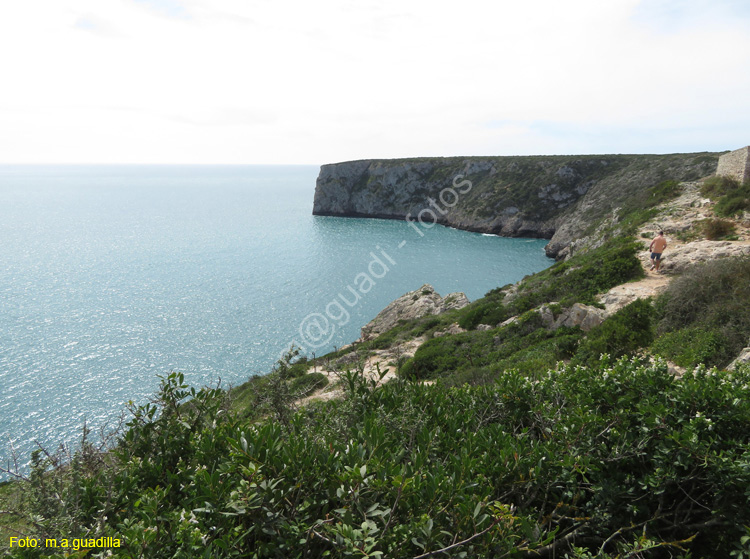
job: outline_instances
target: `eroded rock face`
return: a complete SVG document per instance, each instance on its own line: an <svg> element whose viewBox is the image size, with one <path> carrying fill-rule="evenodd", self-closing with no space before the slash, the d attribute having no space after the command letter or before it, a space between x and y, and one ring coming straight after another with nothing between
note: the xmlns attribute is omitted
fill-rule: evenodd
<svg viewBox="0 0 750 559"><path fill-rule="evenodd" d="M465 332L466 330L460 327L457 323L453 323L446 329L442 331L438 331L434 333L434 337L440 337L448 335L456 335Z"/></svg>
<svg viewBox="0 0 750 559"><path fill-rule="evenodd" d="M732 257L738 257L750 255L750 245L729 241L697 241L673 248L667 247L664 253L661 269L665 274L681 274L692 264L709 262L718 259ZM648 258L647 254L644 259Z"/></svg>
<svg viewBox="0 0 750 559"><path fill-rule="evenodd" d="M575 303L570 307L562 310L556 318L551 307L558 303L549 303L540 306L533 310L541 316L544 327L551 330L555 330L563 326L570 327L574 327L578 326L585 332L601 324L610 314L605 310L592 306L579 303ZM514 316L501 323L499 327L507 326L518 321L520 317Z"/></svg>
<svg viewBox="0 0 750 559"><path fill-rule="evenodd" d="M422 158L395 160L365 160L323 165L316 185L313 214L328 216L373 217L439 223L466 230L515 237L538 237L552 239L545 249L548 256L560 258L569 252L570 245L579 240L592 223L605 217L667 176L680 180L693 180L713 173L719 154L672 154L655 156L628 155Z"/></svg>
<svg viewBox="0 0 750 559"><path fill-rule="evenodd" d="M608 316L605 310L595 307L578 303L576 303L570 307L564 310L558 318L554 321L553 328L556 329L563 326L572 327L578 326L585 332L601 324Z"/></svg>
<svg viewBox="0 0 750 559"><path fill-rule="evenodd" d="M598 302L604 305L607 315L611 315L638 299L646 299L650 297L656 297L665 291L669 284L669 278L662 276L648 277L641 281L633 283L626 283L614 287L607 292L597 296Z"/></svg>
<svg viewBox="0 0 750 559"><path fill-rule="evenodd" d="M743 363L750 363L750 347L745 347L741 352L738 357L734 360L727 366L727 370L733 370L739 365Z"/></svg>
<svg viewBox="0 0 750 559"><path fill-rule="evenodd" d="M469 304L469 300L464 293L452 293L442 298L431 285L426 284L416 290L406 293L391 303L384 309L369 323L361 329L361 340L366 341L372 339L385 332L398 324L399 320L406 320L440 314L449 310L461 308Z"/></svg>

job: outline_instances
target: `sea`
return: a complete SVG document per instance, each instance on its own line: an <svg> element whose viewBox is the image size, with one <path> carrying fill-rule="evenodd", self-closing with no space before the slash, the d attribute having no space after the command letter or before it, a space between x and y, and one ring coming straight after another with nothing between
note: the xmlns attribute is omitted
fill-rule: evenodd
<svg viewBox="0 0 750 559"><path fill-rule="evenodd" d="M27 464L30 452L41 445L50 450L77 442L85 423L94 433L115 423L129 402L144 403L158 390L160 377L178 370L192 386L235 386L258 374L266 374L291 344L302 348L305 355L320 355L358 339L361 327L394 299L429 282L441 295L461 291L473 300L489 291L546 268L553 262L544 253L545 240L498 237L403 221L312 216L317 166L138 166L38 166L0 165L0 467Z"/></svg>

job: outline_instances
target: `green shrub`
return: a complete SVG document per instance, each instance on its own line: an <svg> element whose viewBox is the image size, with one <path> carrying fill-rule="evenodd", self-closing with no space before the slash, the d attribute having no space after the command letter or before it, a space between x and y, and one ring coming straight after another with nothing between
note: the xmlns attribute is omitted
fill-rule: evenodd
<svg viewBox="0 0 750 559"><path fill-rule="evenodd" d="M744 187L732 193L722 197L718 200L714 208L715 213L720 216L727 217L735 216L747 210L750 210L750 186L746 185Z"/></svg>
<svg viewBox="0 0 750 559"><path fill-rule="evenodd" d="M315 372L317 373L310 373L293 379L289 384L290 391L298 397L303 397L315 391L325 387L329 384L329 380L324 374Z"/></svg>
<svg viewBox="0 0 750 559"><path fill-rule="evenodd" d="M298 378L304 376L307 372L311 365L311 363L305 358L299 359L289 367L288 376L291 378Z"/></svg>
<svg viewBox="0 0 750 559"><path fill-rule="evenodd" d="M529 278L522 285L522 289L512 303L507 303L509 315L518 314L547 302L558 301L566 308L576 302L594 304L596 295L622 283L644 277L644 272L636 253L643 250L640 244L629 238L621 238L609 241L597 249L581 254L575 255L571 258Z"/></svg>
<svg viewBox="0 0 750 559"><path fill-rule="evenodd" d="M667 290L657 301L657 332L660 338L671 333L675 334L663 341L657 340L657 347L671 355L681 355L677 343L690 343L695 338L697 347L704 348L692 350L685 348L684 353L694 357L684 357L684 362L695 363L703 356L712 356L705 362L710 365L724 366L746 346L750 335L750 258L729 258L693 266L672 281ZM682 330L688 330L678 337L677 333Z"/></svg>
<svg viewBox="0 0 750 559"><path fill-rule="evenodd" d="M491 299L487 301L483 300L476 303L472 308L465 312L458 322L459 326L467 330L473 330L480 324L487 324L493 326L497 325L508 317L508 313L502 304L498 301Z"/></svg>
<svg viewBox="0 0 750 559"><path fill-rule="evenodd" d="M713 199L717 199L740 188L741 186L740 182L733 177L721 175L717 175L706 179L701 186L701 194L706 197Z"/></svg>
<svg viewBox="0 0 750 559"><path fill-rule="evenodd" d="M545 329L540 313L530 311L519 317L517 321L497 330L487 331L471 331L456 335L435 338L422 345L400 370L400 375L404 378L421 380L447 377L451 377L453 383L460 383L456 379L468 374L471 378L475 373L469 371L488 368L495 374L506 368L515 368L530 374L537 374L554 367L559 360L569 358L582 334L579 328L560 328L554 331Z"/></svg>
<svg viewBox="0 0 750 559"><path fill-rule="evenodd" d="M381 334L375 339L360 346L365 349L385 349L395 345L406 339L412 339L426 334L452 322L454 318L454 314L461 311L453 311L437 316L432 315L412 320L400 320L398 324L389 330Z"/></svg>
<svg viewBox="0 0 750 559"><path fill-rule="evenodd" d="M450 387L460 387L465 385L476 386L491 384L497 377L497 372L487 367L472 367L457 372L445 378L444 385Z"/></svg>
<svg viewBox="0 0 750 559"><path fill-rule="evenodd" d="M660 204L667 200L674 198L681 193L680 182L676 180L666 180L659 183L650 189L648 195L648 202L651 204Z"/></svg>
<svg viewBox="0 0 750 559"><path fill-rule="evenodd" d="M419 347L413 358L406 361L400 369L400 375L404 378L424 380L434 378L443 373L456 370L467 361L467 356L472 350L471 338L463 335L443 336L429 340Z"/></svg>
<svg viewBox="0 0 750 559"><path fill-rule="evenodd" d="M444 319L436 316L429 316L417 321L416 322L408 333L409 337L419 337L440 326L444 323Z"/></svg>
<svg viewBox="0 0 750 559"><path fill-rule="evenodd" d="M702 327L690 327L667 333L659 338L652 346L652 351L669 359L679 366L686 367L693 367L699 364L705 364L709 366L714 366L722 363L726 364L732 357L726 338L719 329L706 329Z"/></svg>
<svg viewBox="0 0 750 559"><path fill-rule="evenodd" d="M654 328L652 322L654 311L650 299L637 299L605 320L598 326L590 330L585 339L581 342L575 357L574 362L593 364L598 362L600 354L608 354L614 358L633 353L639 349L650 345L654 338Z"/></svg>
<svg viewBox="0 0 750 559"><path fill-rule="evenodd" d="M530 341L531 345L514 352L508 357L495 362L490 366L497 376L506 370L514 369L525 375L535 377L549 370L555 369L558 363L564 359L568 359L574 354L583 335L580 329L560 328L553 336L534 343ZM575 333L566 333L571 331Z"/></svg>
<svg viewBox="0 0 750 559"><path fill-rule="evenodd" d="M704 182L701 188L701 193L705 196L717 201L714 210L718 216L729 217L736 215L746 210L750 209L750 183L741 184L738 180L732 177L724 176L714 176Z"/></svg>
<svg viewBox="0 0 750 559"><path fill-rule="evenodd" d="M720 219L707 219L702 222L702 226L705 237L709 240L717 240L733 233L734 231L734 224L728 221Z"/></svg>
<svg viewBox="0 0 750 559"><path fill-rule="evenodd" d="M128 431L114 452L91 457L102 458L97 469L73 468L67 463L45 475L61 475L61 485L40 494L55 498L54 507L27 500L36 509L30 537L111 537L120 539L123 547L93 551L92 556L174 558L304 558L467 557L482 559L502 557L729 557L745 535L750 518L747 500L750 483L750 366L725 374L702 368L675 379L664 363L605 359L592 367L566 366L531 378L513 370L500 372L487 384L483 368L465 373L479 381L477 386L426 385L394 381L378 389L358 374L348 375L345 399L322 403L292 415L287 430L274 420L243 424L223 408L219 392L187 390L179 377L168 377L154 403L134 409ZM49 477L39 475L25 489L40 491ZM39 556L16 547L5 554L15 558ZM178 404L186 397L192 398L189 408Z"/></svg>

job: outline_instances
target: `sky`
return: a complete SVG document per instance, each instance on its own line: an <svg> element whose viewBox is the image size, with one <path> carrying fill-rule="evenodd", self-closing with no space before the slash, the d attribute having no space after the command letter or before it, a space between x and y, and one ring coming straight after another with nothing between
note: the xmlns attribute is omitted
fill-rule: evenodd
<svg viewBox="0 0 750 559"><path fill-rule="evenodd" d="M750 144L750 3L745 0L464 0L455 3L436 0L28 0L5 3L0 14L0 163L322 164L356 159L431 156L632 153L665 153L732 150Z"/></svg>

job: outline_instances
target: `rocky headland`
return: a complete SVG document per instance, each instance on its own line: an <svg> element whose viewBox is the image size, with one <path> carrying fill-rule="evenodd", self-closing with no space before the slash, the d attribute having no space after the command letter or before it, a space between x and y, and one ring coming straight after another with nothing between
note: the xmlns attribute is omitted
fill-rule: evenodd
<svg viewBox="0 0 750 559"><path fill-rule="evenodd" d="M637 299L654 299L666 291L671 281L697 264L709 264L725 259L750 257L750 216L746 213L732 220L736 234L732 240L708 240L702 236L702 223L715 217L714 202L702 195L700 181L684 181L675 186L680 193L661 203L651 203L650 218L641 224L635 233L642 247L637 256L645 277L615 286L598 294L592 304L576 303L566 307L554 302L541 305L532 310L540 316L540 325L551 331L563 328L579 328L585 334ZM516 222L502 213L488 222L477 208L472 215L481 216L469 225L465 211L455 207L453 213L447 213L440 222L469 229L489 230L495 233L544 235L554 223L558 229L551 236L556 247L547 251L563 259L581 251L594 250L607 240L625 234L620 217L623 206L638 211L637 199L654 188L635 187L636 176L648 176L650 182L663 178L657 170L658 156L644 157L647 162L640 174L616 173L633 192L634 199L623 199L613 185L614 177L603 177L586 188L569 183L572 194L564 200L547 199L542 207L527 204L523 215L516 205ZM343 215L376 215L396 219L418 215L426 206L419 206L419 196L431 199L443 184L436 180L427 187L417 185L417 170L436 172L430 163L405 163L402 167L371 162L324 166L316 193L316 212ZM441 297L428 284L397 298L362 329L362 336L352 347L369 342L401 324L432 315L437 316L468 306L469 300L460 292ZM431 338L461 334L467 331L455 322L441 326L427 336L420 333L388 347L372 350L362 363L364 372L374 376L378 370L385 372L384 382L394 376L399 362L414 356L418 348ZM681 160L684 175L711 173L707 154L684 156L664 156L673 171ZM461 171L476 182L488 188L490 177L498 174L496 165L488 167L468 159L460 169L454 166L444 176ZM648 248L650 240L657 230L664 230L669 243L660 274L651 270ZM477 331L495 330L519 322L521 316L512 316L499 323L475 325ZM519 294L521 283L503 287L504 303L511 303ZM750 360L750 348L745 348L728 368ZM345 368L357 355L352 353L344 357L332 370ZM360 185L352 190L346 187L356 174ZM478 178L478 169L486 169L486 176ZM565 175L558 166L554 176ZM482 200L492 199L485 190ZM533 230L531 223L545 224ZM547 219L526 219L542 215ZM398 188L399 179L407 186ZM684 370L670 363L673 370ZM635 168L637 160L628 164ZM549 177L544 170L540 176Z"/></svg>
<svg viewBox="0 0 750 559"><path fill-rule="evenodd" d="M465 230L515 237L523 236L550 239L546 251L548 256L559 258L567 255L573 242L587 232L593 224L609 216L623 206L640 206L654 186L665 180L692 181L714 174L720 153L694 153L693 154L481 157L425 158L390 160L363 160L323 165L317 181L312 214L323 216L364 217L433 222Z"/></svg>

